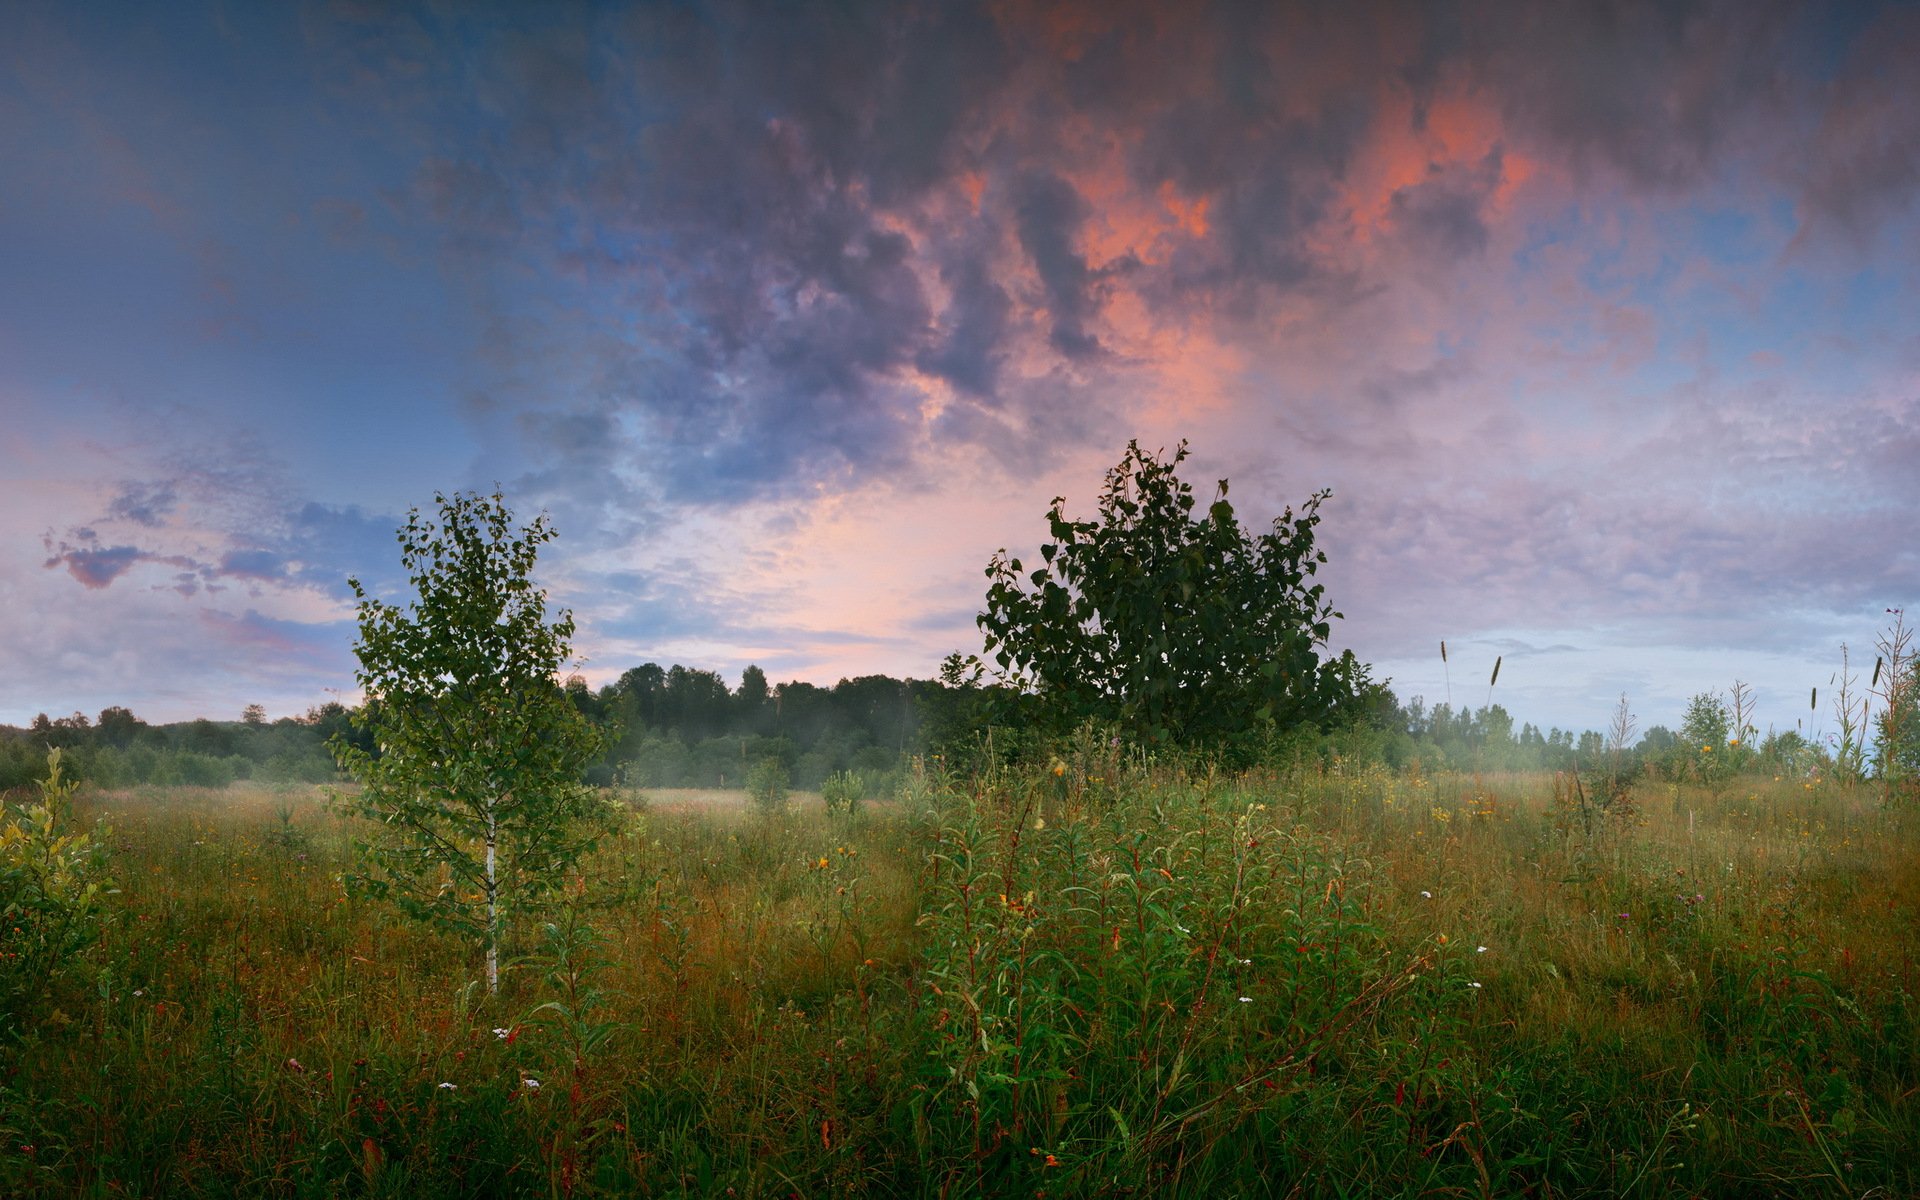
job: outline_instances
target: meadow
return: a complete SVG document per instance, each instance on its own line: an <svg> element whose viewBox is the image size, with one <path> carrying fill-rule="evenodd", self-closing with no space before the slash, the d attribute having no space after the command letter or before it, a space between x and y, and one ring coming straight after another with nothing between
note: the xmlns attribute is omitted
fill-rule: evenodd
<svg viewBox="0 0 1920 1200"><path fill-rule="evenodd" d="M937 758L917 762L895 795L844 816L797 792L784 812L762 812L738 793L623 793L621 821L552 910L515 926L513 968L489 998L473 948L342 890L356 828L317 788L144 789L81 794L78 816L107 822L112 880L101 939L49 986L0 1052L0 1194L98 1196L1679 1196L1920 1196L1920 837L1874 794L1791 779L1738 778L1712 790L1644 780L1606 812L1583 809L1565 777L1434 775L1338 764L1235 776L1164 768L1091 741L1033 769L949 773Z"/></svg>

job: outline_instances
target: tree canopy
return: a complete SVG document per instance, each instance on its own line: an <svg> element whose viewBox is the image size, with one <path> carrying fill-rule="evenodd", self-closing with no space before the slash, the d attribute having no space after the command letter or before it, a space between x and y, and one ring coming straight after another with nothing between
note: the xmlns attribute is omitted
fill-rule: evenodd
<svg viewBox="0 0 1920 1200"><path fill-rule="evenodd" d="M985 569L990 585L979 621L989 655L1008 682L1035 696L1044 714L1067 723L1090 718L1111 721L1150 744L1225 745L1270 731L1331 724L1367 682L1367 669L1348 653L1333 657L1327 648L1334 612L1314 575L1326 556L1313 546L1319 506L1331 493L1316 492L1297 513L1290 508L1257 536L1242 528L1228 499L1228 481L1220 480L1213 501L1196 514L1195 490L1176 473L1189 451L1183 441L1168 460L1135 443L1107 475L1093 520L1070 520L1062 497L1054 499L1036 570L1001 550Z"/></svg>
<svg viewBox="0 0 1920 1200"><path fill-rule="evenodd" d="M355 719L372 737L376 750L339 742L339 760L363 785L346 807L373 820L376 835L363 845L366 869L352 881L370 893L391 898L409 913L474 937L486 944L489 987L495 989L503 907L549 890L591 844L599 802L582 781L583 770L599 751L602 737L565 695L557 677L569 660L573 621L564 610L549 622L544 595L531 578L539 548L555 535L543 516L519 531L501 495L437 495L438 521L412 511L398 538L417 599L404 608L369 597L358 579L349 580L359 602L358 680L368 700Z"/></svg>

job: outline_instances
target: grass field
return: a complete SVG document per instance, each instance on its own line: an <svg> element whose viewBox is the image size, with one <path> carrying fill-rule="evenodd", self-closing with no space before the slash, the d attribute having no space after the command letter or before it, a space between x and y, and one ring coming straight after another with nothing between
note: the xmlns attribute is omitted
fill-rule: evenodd
<svg viewBox="0 0 1920 1200"><path fill-rule="evenodd" d="M1648 783L1631 795L1633 812L1582 821L1552 777L1427 777L1378 771L1226 779L1164 775L1092 754L1049 770L960 781L920 770L899 799L830 821L812 795L771 819L729 793L658 793L630 811L555 912L516 928L518 963L495 1000L479 988L477 952L342 892L353 830L315 791L175 790L91 795L81 813L108 820L115 883L103 940L56 983L0 1058L0 1194L109 1196L870 1195L1920 1196L1920 837L1868 795L1809 789L1798 781L1738 780L1716 794Z"/></svg>

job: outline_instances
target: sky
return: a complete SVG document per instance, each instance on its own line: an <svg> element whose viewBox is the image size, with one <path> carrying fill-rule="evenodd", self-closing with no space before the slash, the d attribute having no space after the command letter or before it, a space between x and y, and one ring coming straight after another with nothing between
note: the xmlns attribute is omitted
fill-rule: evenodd
<svg viewBox="0 0 1920 1200"><path fill-rule="evenodd" d="M929 678L949 651L975 652L989 557L1038 547L1053 497L1084 516L1127 443L1192 449L1183 473L1205 496L1220 477L1253 527L1329 487L1318 532L1335 633L1404 699L1498 704L1541 727L1602 728L1623 693L1642 727L1677 724L1691 694L1752 685L1761 728L1833 729L1825 701L1845 643L1859 668L1888 612L1920 601L1920 8L1910 3L936 3L545 5L8 0L0 32L0 724L124 704L149 721L293 714L354 692L352 576L403 599L395 528L441 491L499 488L522 517L545 511L560 534L540 563L553 602L575 613L580 670L597 686L648 660L826 684L866 673Z"/></svg>

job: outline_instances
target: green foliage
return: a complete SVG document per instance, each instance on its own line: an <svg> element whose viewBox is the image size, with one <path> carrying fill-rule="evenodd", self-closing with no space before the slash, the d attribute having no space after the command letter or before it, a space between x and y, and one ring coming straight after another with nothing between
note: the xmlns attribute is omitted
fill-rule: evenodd
<svg viewBox="0 0 1920 1200"><path fill-rule="evenodd" d="M1313 548L1313 532L1326 491L1312 495L1297 516L1291 509L1257 537L1241 529L1221 480L1214 501L1196 518L1194 489L1175 473L1188 452L1183 441L1168 462L1130 442L1123 460L1108 473L1095 520L1071 521L1058 497L1048 515L1050 541L1040 547L1042 565L1029 573L1023 561L998 552L986 570L991 583L979 621L989 653L1010 683L1037 695L1043 714L1061 731L1087 718L1112 721L1148 745L1224 746L1256 739L1263 730L1330 724L1366 681L1366 670L1349 655L1323 662L1334 612L1313 577L1326 556Z"/></svg>
<svg viewBox="0 0 1920 1200"><path fill-rule="evenodd" d="M1734 716L1718 694L1707 692L1692 696L1683 718L1678 749L1683 778L1710 784L1724 783L1733 773L1734 755L1730 737Z"/></svg>
<svg viewBox="0 0 1920 1200"><path fill-rule="evenodd" d="M1905 624L1903 609L1888 610L1895 619L1876 641L1879 654L1874 692L1881 702L1876 721L1875 769L1887 803L1910 807L1920 804L1920 649L1914 645L1914 631Z"/></svg>
<svg viewBox="0 0 1920 1200"><path fill-rule="evenodd" d="M64 778L61 748L47 751L47 777L40 782L38 802L16 807L7 804L0 822L0 1021L13 1028L31 1012L48 988L67 971L76 958L98 940L106 917L105 900L114 890L106 874L106 827L97 825L91 832L75 831L72 801L78 783Z"/></svg>
<svg viewBox="0 0 1920 1200"><path fill-rule="evenodd" d="M608 1019L607 996L597 981L604 969L604 948L600 935L586 919L579 905L567 905L554 920L541 924L539 949L523 964L534 970L550 998L530 1009L522 1019L525 1024L549 1027L555 1031L566 1048L576 1074L583 1070L620 1028L620 1022Z"/></svg>
<svg viewBox="0 0 1920 1200"><path fill-rule="evenodd" d="M356 719L377 750L336 741L339 762L362 784L358 792L342 796L343 809L372 821L375 833L362 845L362 868L348 876L354 890L393 901L406 912L486 945L489 986L494 989L505 910L541 899L592 846L605 821L604 805L580 778L601 747L600 735L567 699L556 679L570 657L571 614L548 621L544 595L531 579L539 547L555 536L543 516L519 531L501 496L438 495L438 522L413 511L398 537L417 598L405 609L370 598L357 579L350 581L359 601L358 680L368 700Z"/></svg>
<svg viewBox="0 0 1920 1200"><path fill-rule="evenodd" d="M769 756L761 759L750 769L746 782L746 789L755 808L766 814L774 814L784 811L788 797L789 775L786 765L780 758Z"/></svg>
<svg viewBox="0 0 1920 1200"><path fill-rule="evenodd" d="M586 885L535 925L499 1005L483 1004L460 940L340 898L336 872L352 864L351 831L302 792L140 793L115 797L114 933L87 955L102 971L43 1006L32 1036L0 1047L0 1195L737 1196L1575 1196L1920 1195L1920 1008L1911 985L1913 927L1904 900L1920 889L1919 829L1865 792L1846 798L1767 778L1724 792L1642 780L1639 816L1598 842L1555 834L1550 778L1390 771L1333 760L1296 774L1186 775L1090 726L1031 768L955 777L931 762L909 779L906 802L843 824L812 808L769 829L724 810L661 810L610 835L579 866ZM311 834L303 861L271 833L288 826Z"/></svg>
<svg viewBox="0 0 1920 1200"><path fill-rule="evenodd" d="M851 771L841 771L828 776L823 782L820 789L825 806L830 815L851 817L858 814L865 795L865 782L858 773Z"/></svg>

